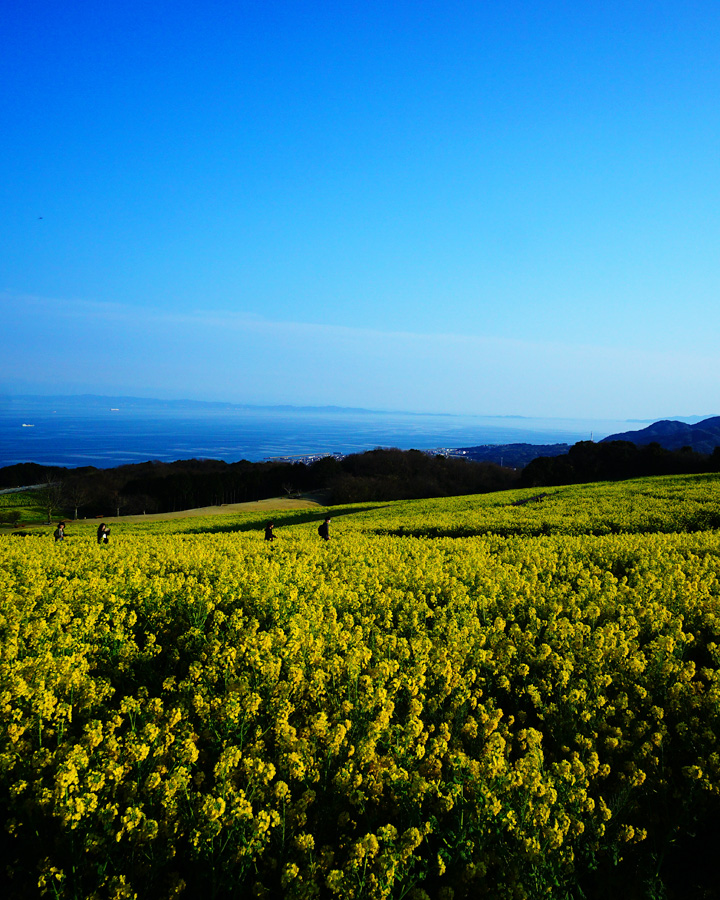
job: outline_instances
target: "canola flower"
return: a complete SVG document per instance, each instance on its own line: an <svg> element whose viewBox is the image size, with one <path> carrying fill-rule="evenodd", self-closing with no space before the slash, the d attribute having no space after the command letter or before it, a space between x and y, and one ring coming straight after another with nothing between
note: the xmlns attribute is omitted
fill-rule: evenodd
<svg viewBox="0 0 720 900"><path fill-rule="evenodd" d="M720 725L720 536L697 528L697 508L683 511L679 485L662 479L637 486L638 496L653 490L667 528L644 531L648 515L629 487L556 492L553 506L514 506L506 495L404 505L405 521L445 528L464 519L482 532L495 517L499 532L458 539L401 537L393 533L402 511L397 506L348 514L327 546L303 523L282 530L271 548L258 532L176 533L161 527L116 540L99 555L89 532L57 546L23 538L0 542L0 789L5 816L4 853L9 896L99 897L231 896L241 890L255 896L382 898L541 897L568 894L591 865L642 853L672 833L677 821L711 810L718 799L720 767L716 736ZM577 533L576 498L584 496L590 533ZM701 498L714 484L685 479ZM626 525L599 533L602 519ZM673 517L691 531L670 533ZM514 515L519 534L507 531Z"/></svg>

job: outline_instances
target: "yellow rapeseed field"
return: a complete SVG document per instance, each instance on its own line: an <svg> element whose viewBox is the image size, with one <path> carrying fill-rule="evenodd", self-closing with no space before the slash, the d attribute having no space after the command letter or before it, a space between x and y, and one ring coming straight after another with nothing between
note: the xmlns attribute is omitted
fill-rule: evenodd
<svg viewBox="0 0 720 900"><path fill-rule="evenodd" d="M0 795L3 812L2 860L8 896L80 898L249 897L328 898L560 898L587 895L591 872L621 871L660 884L662 855L674 839L717 810L720 787L720 535L720 479L704 476L576 487L331 510L331 541L321 541L315 530L325 511L278 513L275 543L263 541L262 522L249 515L113 527L110 546L98 547L90 526L68 526L68 539L55 545L50 537L0 537Z"/></svg>

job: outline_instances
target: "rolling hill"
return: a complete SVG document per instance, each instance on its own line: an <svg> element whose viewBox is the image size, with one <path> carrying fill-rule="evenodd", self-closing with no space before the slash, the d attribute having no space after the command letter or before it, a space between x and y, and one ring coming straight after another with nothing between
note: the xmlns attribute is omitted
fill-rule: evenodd
<svg viewBox="0 0 720 900"><path fill-rule="evenodd" d="M705 419L695 424L688 424L680 421L664 420L656 422L643 429L609 435L601 441L605 443L613 441L624 440L640 445L645 445L655 442L669 450L675 450L688 446L697 452L711 454L720 443L720 416Z"/></svg>

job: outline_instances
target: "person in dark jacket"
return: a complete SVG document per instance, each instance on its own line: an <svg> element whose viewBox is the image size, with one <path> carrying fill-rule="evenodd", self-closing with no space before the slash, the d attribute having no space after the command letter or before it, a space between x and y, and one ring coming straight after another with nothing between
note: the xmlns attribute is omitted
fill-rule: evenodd
<svg viewBox="0 0 720 900"><path fill-rule="evenodd" d="M328 516L324 521L318 528L318 533L321 538L326 541L330 540L329 529L330 518Z"/></svg>
<svg viewBox="0 0 720 900"><path fill-rule="evenodd" d="M59 522L57 527L54 533L54 538L56 542L64 540L65 532L65 522Z"/></svg>
<svg viewBox="0 0 720 900"><path fill-rule="evenodd" d="M97 541L98 545L107 544L109 543L109 534L110 530L105 523L101 523L97 530Z"/></svg>
<svg viewBox="0 0 720 900"><path fill-rule="evenodd" d="M275 540L274 527L274 522L269 522L265 527L265 541L271 541Z"/></svg>

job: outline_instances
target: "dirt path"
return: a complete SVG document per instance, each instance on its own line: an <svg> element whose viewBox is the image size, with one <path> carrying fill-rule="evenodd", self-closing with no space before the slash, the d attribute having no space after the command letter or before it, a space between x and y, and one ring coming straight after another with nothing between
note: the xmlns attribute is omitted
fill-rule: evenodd
<svg viewBox="0 0 720 900"><path fill-rule="evenodd" d="M326 498L322 491L298 499L283 497L270 498L259 501L219 505L170 512L139 515L131 515L118 517L109 515L74 520L69 518L63 520L70 526L77 523L92 523L97 525L101 521L108 523L131 523L161 521L205 516L224 515L246 512L270 513L274 511L326 508L322 501ZM35 531L54 527L59 518L54 518L52 525L42 522L25 523L20 526L0 525L0 534L10 533L14 531Z"/></svg>
<svg viewBox="0 0 720 900"><path fill-rule="evenodd" d="M92 519L79 519L78 522L93 522L104 521L108 523L115 522L129 523L161 521L194 517L218 515L225 515L244 512L269 512L283 510L322 508L322 504L314 500L308 499L296 499L277 497L259 501L220 505L169 512L153 514L123 516L119 517L112 516L96 517ZM66 520L71 524L76 520Z"/></svg>

